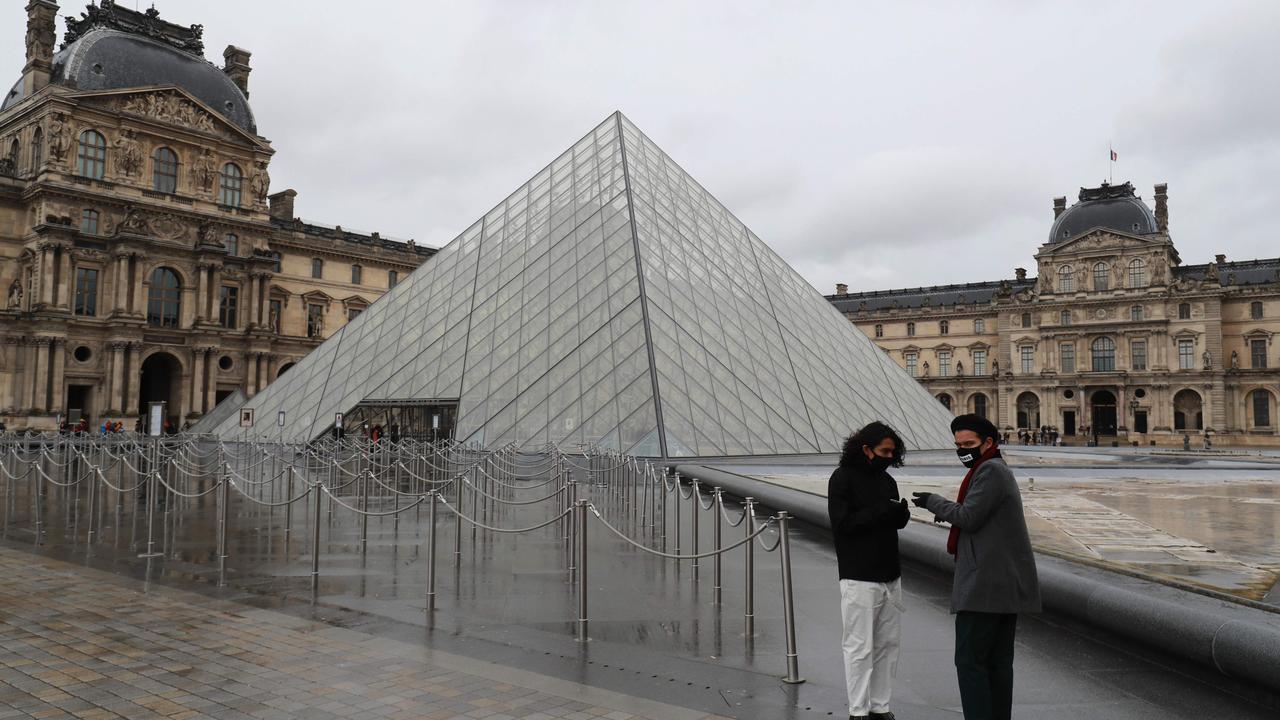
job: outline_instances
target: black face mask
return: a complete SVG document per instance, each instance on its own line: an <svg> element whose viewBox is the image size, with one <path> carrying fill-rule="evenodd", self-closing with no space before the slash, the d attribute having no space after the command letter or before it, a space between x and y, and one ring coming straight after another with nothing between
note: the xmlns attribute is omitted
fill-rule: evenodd
<svg viewBox="0 0 1280 720"><path fill-rule="evenodd" d="M893 458L885 458L875 454L868 462L870 466L874 471L879 472L887 470L894 462Z"/></svg>
<svg viewBox="0 0 1280 720"><path fill-rule="evenodd" d="M981 446L970 448L957 448L956 452L963 466L967 468L972 468L978 461L982 453Z"/></svg>

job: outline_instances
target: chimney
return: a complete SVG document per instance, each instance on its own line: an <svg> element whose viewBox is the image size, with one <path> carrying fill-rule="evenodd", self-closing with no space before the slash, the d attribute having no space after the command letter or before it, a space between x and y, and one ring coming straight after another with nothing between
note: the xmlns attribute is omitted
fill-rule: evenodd
<svg viewBox="0 0 1280 720"><path fill-rule="evenodd" d="M1055 197L1053 200L1053 208L1055 220L1066 210L1066 197Z"/></svg>
<svg viewBox="0 0 1280 720"><path fill-rule="evenodd" d="M1025 268L1015 268L1016 280L1019 281L1025 281L1027 272Z"/></svg>
<svg viewBox="0 0 1280 720"><path fill-rule="evenodd" d="M1155 211L1154 211L1157 227L1160 233L1164 234L1168 234L1167 184L1161 183L1154 186L1155 194Z"/></svg>
<svg viewBox="0 0 1280 720"><path fill-rule="evenodd" d="M1221 265L1226 263L1226 254L1216 254L1215 257L1215 264Z"/></svg>
<svg viewBox="0 0 1280 720"><path fill-rule="evenodd" d="M836 295L844 295L848 294L848 285L843 283L836 283Z"/></svg>
<svg viewBox="0 0 1280 720"><path fill-rule="evenodd" d="M249 97L248 80L251 71L250 62L251 52L229 45L224 51L225 66L224 71L244 94L247 99Z"/></svg>
<svg viewBox="0 0 1280 720"><path fill-rule="evenodd" d="M26 61L22 77L23 97L29 97L49 84L52 71L52 61L56 39L56 20L58 9L57 3L50 0L31 0L27 6Z"/></svg>
<svg viewBox="0 0 1280 720"><path fill-rule="evenodd" d="M282 220L291 221L295 218L294 209L295 199L297 195L296 190L291 189L287 189L282 191L268 196L269 206L269 215L273 218Z"/></svg>

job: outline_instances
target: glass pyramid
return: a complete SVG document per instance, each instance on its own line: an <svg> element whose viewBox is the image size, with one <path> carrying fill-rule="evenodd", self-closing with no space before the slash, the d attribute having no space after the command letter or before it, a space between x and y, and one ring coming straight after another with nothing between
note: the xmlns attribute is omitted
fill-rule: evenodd
<svg viewBox="0 0 1280 720"><path fill-rule="evenodd" d="M331 429L335 415L368 401L457 402L456 438L493 447L511 442L524 446L594 444L643 456L694 457L838 452L846 434L875 418L897 427L913 449L949 446L948 412L625 117L616 112L248 403L265 422L286 410L285 439L306 440ZM215 430L230 440L241 432L234 416Z"/></svg>

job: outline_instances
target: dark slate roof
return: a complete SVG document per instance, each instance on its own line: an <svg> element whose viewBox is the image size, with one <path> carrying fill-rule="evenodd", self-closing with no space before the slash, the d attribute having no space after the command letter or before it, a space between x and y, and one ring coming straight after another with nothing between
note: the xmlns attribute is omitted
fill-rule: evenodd
<svg viewBox="0 0 1280 720"><path fill-rule="evenodd" d="M1216 264L1219 283L1222 287L1233 287L1274 283L1280 283L1280 257L1270 259L1259 259ZM1176 266L1173 271L1174 278L1188 278L1203 281L1209 274L1210 264Z"/></svg>
<svg viewBox="0 0 1280 720"><path fill-rule="evenodd" d="M1033 277L1023 281L1014 280L981 282L973 283L877 291L825 296L841 312L875 311L893 308L913 308L964 305L979 305L988 304L1000 293L1001 285L1006 283L1011 292L1034 288L1036 282Z"/></svg>
<svg viewBox="0 0 1280 720"><path fill-rule="evenodd" d="M110 28L98 27L89 30L54 55L51 83L82 91L107 90L168 85L179 86L240 128L256 135L256 124L246 97L225 72L205 59L155 39ZM23 99L21 77L0 106L1 111Z"/></svg>
<svg viewBox="0 0 1280 720"><path fill-rule="evenodd" d="M1117 187L1104 183L1098 188L1081 188L1078 201L1056 218L1052 226L1048 243L1059 243L1076 237L1095 228L1100 228L1142 235L1159 233L1158 226L1152 210L1137 196L1131 183L1127 182Z"/></svg>
<svg viewBox="0 0 1280 720"><path fill-rule="evenodd" d="M414 243L411 247L408 241L383 236L378 233L365 233L340 227L308 222L299 218L291 220L272 217L271 221L274 226L282 229L301 232L310 236L341 240L352 243L380 247L396 251L413 251L419 255L432 256L438 252L438 248Z"/></svg>

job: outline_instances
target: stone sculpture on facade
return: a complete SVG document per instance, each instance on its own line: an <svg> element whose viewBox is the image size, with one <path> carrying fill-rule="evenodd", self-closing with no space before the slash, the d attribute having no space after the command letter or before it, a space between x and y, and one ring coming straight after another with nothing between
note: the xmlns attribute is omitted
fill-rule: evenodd
<svg viewBox="0 0 1280 720"><path fill-rule="evenodd" d="M133 132L127 129L122 131L114 142L116 166L117 171L126 176L131 177L137 176L141 171L143 163L142 145L136 140Z"/></svg>
<svg viewBox="0 0 1280 720"><path fill-rule="evenodd" d="M22 300L22 287L20 281L16 280L9 287L7 306L10 309L20 309Z"/></svg>
<svg viewBox="0 0 1280 720"><path fill-rule="evenodd" d="M206 149L194 159L191 165L190 174L192 184L203 192L211 192L216 175L212 152Z"/></svg>
<svg viewBox="0 0 1280 720"><path fill-rule="evenodd" d="M256 201L261 204L266 202L269 192L270 176L267 170L267 163L260 161L255 164L256 171L251 179L250 186Z"/></svg>

